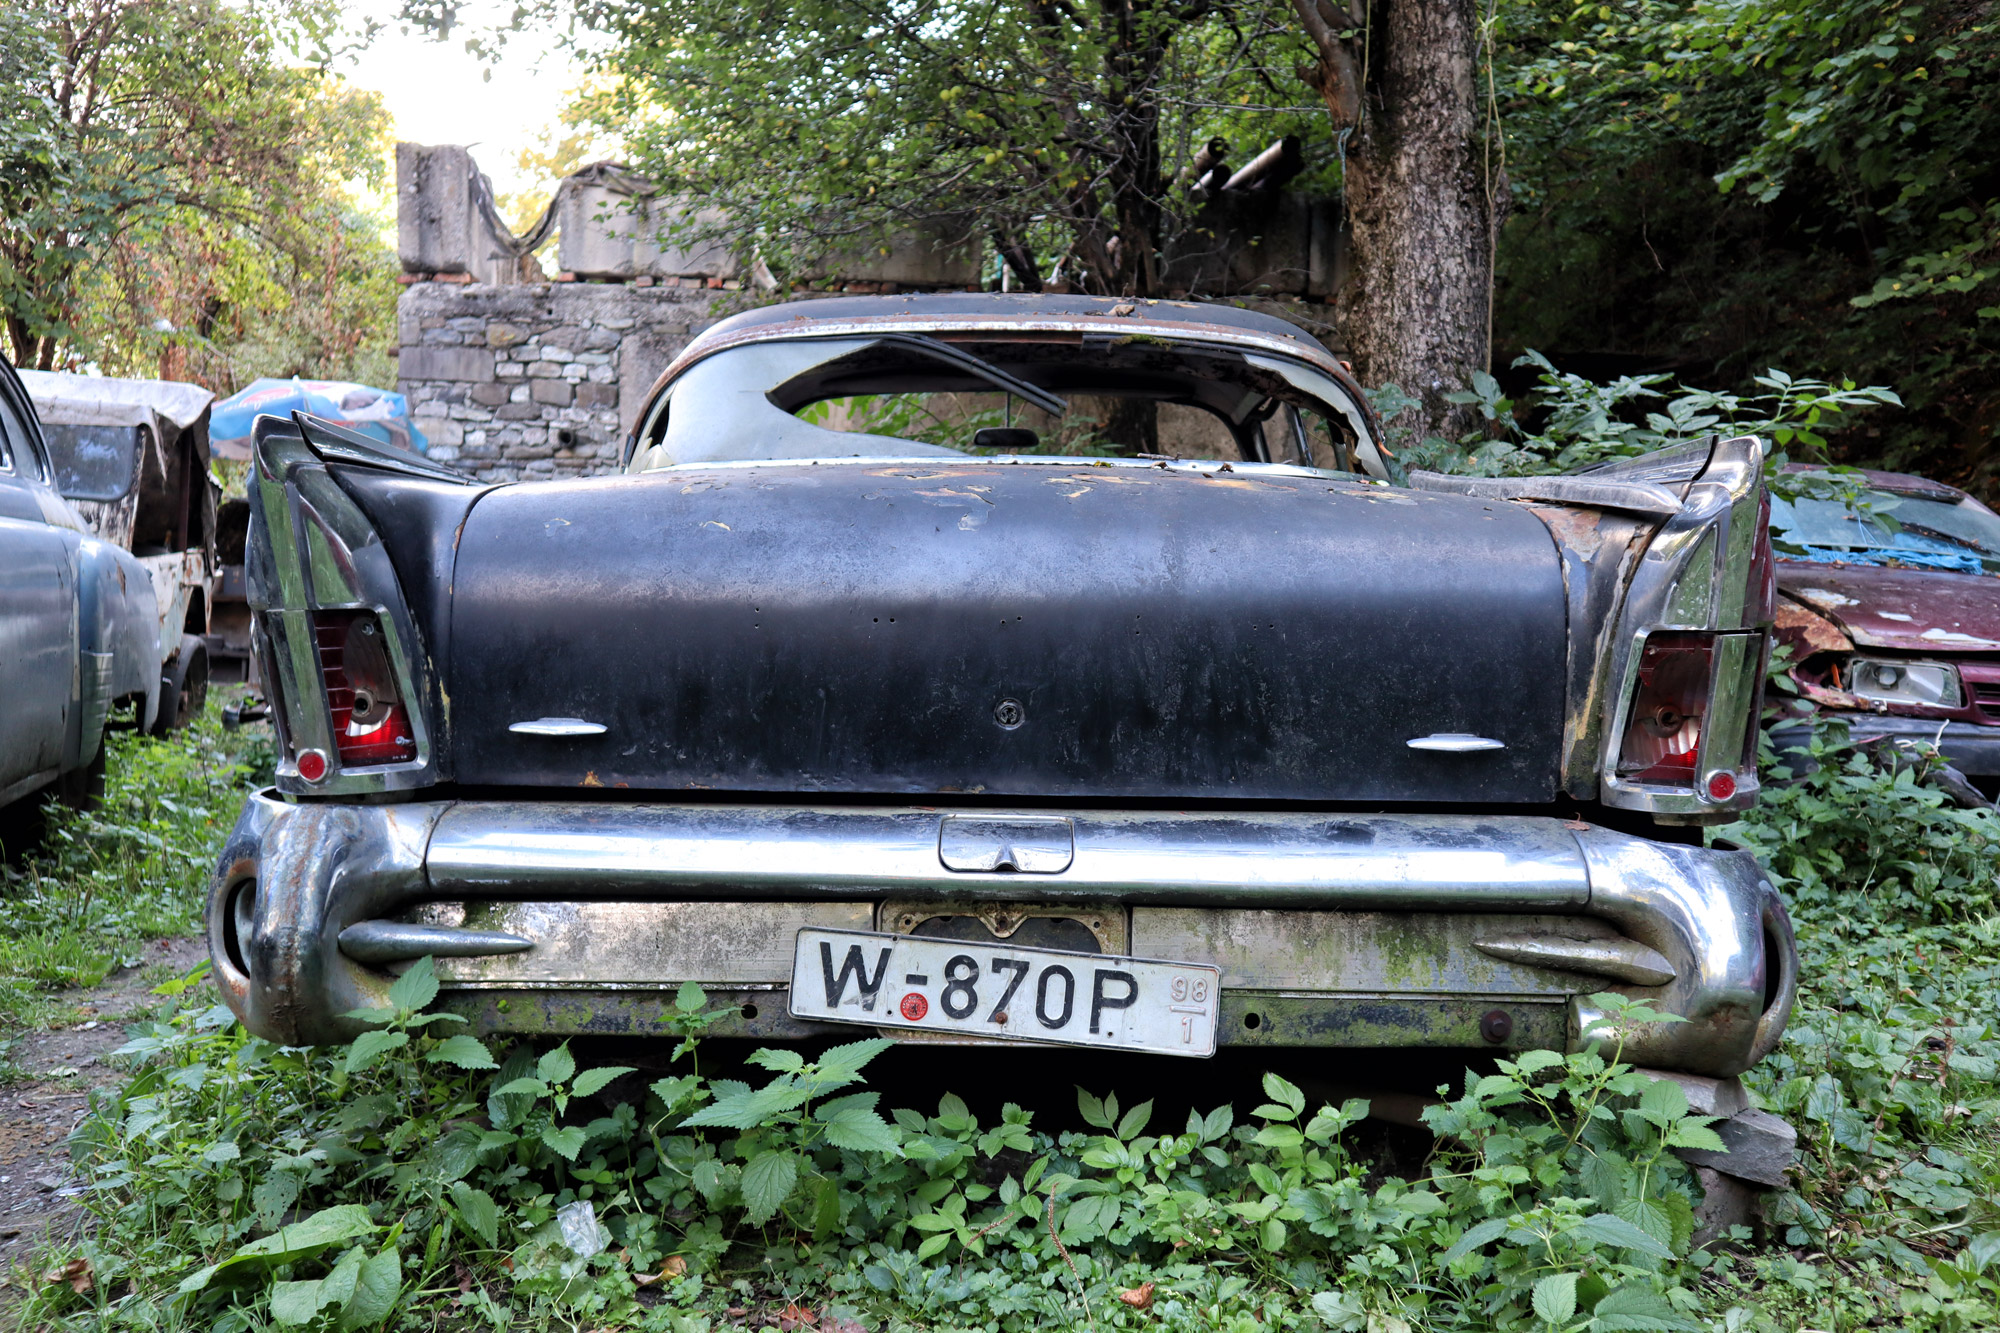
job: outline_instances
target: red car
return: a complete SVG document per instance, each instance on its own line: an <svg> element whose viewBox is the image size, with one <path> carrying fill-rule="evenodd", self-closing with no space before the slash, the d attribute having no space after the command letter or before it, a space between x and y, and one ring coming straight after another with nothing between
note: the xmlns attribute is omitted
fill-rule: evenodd
<svg viewBox="0 0 2000 1333"><path fill-rule="evenodd" d="M1897 736L1932 741L1990 800L2000 789L2000 515L1959 489L1912 475L1867 471L1864 506L1830 500L1773 498L1772 529L1780 598L1775 622L1778 638L1794 647L1792 678L1811 702L1850 719L1855 741ZM1773 733L1781 751L1803 732L1802 724L1784 724Z"/></svg>

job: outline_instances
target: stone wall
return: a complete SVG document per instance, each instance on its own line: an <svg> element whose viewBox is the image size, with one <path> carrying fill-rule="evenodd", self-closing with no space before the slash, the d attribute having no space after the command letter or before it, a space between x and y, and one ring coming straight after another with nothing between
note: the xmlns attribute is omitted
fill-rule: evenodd
<svg viewBox="0 0 2000 1333"><path fill-rule="evenodd" d="M660 371L696 335L743 301L740 295L701 288L564 283L492 285L426 281L407 284L399 301L398 387L430 444L430 457L486 481L584 476L616 469L623 439Z"/></svg>

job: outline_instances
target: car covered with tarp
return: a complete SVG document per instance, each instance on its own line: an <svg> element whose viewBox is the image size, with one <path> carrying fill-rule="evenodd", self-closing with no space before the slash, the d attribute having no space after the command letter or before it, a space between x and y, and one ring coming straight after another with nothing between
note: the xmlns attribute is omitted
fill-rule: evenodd
<svg viewBox="0 0 2000 1333"><path fill-rule="evenodd" d="M419 455L428 454L428 440L410 417L407 400L403 394L353 382L295 378L260 378L214 405L211 432L218 457L248 459L253 425L259 415L287 416L296 410L342 424L378 442Z"/></svg>
<svg viewBox="0 0 2000 1333"><path fill-rule="evenodd" d="M210 674L209 622L221 586L216 542L219 486L211 475L209 433L213 393L197 384L25 370L20 374L41 420L60 490L93 533L135 555L151 577L160 619L162 694L153 729L160 735L191 720L203 708Z"/></svg>

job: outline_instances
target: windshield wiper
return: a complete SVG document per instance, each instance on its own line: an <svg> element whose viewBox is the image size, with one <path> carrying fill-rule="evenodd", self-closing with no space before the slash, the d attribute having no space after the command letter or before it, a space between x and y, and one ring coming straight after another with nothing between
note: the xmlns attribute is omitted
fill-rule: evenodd
<svg viewBox="0 0 2000 1333"><path fill-rule="evenodd" d="M962 370L1028 402L1053 416L1062 416L1067 410L1067 401L1014 376L942 340L926 335L898 332L877 335L877 341L906 346Z"/></svg>

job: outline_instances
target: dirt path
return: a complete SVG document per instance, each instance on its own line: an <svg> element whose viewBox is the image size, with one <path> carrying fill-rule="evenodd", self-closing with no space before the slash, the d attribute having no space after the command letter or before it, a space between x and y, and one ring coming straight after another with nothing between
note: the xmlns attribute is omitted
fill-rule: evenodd
<svg viewBox="0 0 2000 1333"><path fill-rule="evenodd" d="M83 1016L78 1025L30 1031L15 1039L9 1059L26 1077L0 1086L0 1277L12 1277L16 1266L35 1257L45 1238L67 1236L83 1216L75 1198L82 1190L70 1167L65 1140L85 1110L90 1091L115 1084L121 1075L100 1058L126 1041L125 1023L157 1001L150 992L160 964L180 976L207 954L201 939L158 940L147 947L143 964L116 972L97 987L67 995ZM0 1327L8 1321L0 1307Z"/></svg>

